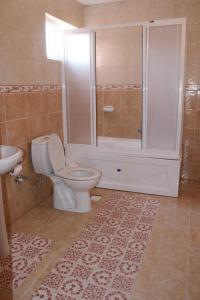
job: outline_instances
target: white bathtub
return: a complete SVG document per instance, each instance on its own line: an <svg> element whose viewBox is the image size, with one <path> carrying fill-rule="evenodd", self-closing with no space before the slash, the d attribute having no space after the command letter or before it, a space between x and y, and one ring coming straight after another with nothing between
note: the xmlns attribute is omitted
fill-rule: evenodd
<svg viewBox="0 0 200 300"><path fill-rule="evenodd" d="M137 149L141 149L141 140L139 139L133 139L117 138L107 137L99 136L97 139L97 144L99 147L112 148L125 148L127 149L132 148Z"/></svg>
<svg viewBox="0 0 200 300"><path fill-rule="evenodd" d="M95 146L72 144L66 144L66 150L69 158L83 166L94 168L101 170L102 174L98 187L121 190L137 192L177 197L178 191L181 159L165 159L157 157L152 157L143 152L141 148L141 141L136 139L135 140L127 139L100 137L97 138L97 147Z"/></svg>

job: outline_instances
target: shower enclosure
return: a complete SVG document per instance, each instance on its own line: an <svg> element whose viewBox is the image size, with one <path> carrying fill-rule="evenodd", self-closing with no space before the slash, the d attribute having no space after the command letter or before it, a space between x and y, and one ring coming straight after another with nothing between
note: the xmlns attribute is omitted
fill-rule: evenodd
<svg viewBox="0 0 200 300"><path fill-rule="evenodd" d="M80 29L67 32L65 36L65 59L63 67L63 101L64 123L64 142L68 159L74 159L83 165L100 169L103 174L98 187L100 187L171 196L177 196L181 161L181 144L183 112L184 65L186 30L186 22L184 18L106 26L90 29Z"/></svg>

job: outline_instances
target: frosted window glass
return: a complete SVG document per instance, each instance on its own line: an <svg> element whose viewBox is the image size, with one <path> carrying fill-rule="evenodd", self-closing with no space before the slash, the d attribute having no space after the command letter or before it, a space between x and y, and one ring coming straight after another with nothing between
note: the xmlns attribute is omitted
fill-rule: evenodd
<svg viewBox="0 0 200 300"><path fill-rule="evenodd" d="M76 27L57 18L53 16L46 13L45 14L45 20L46 40L46 50L47 58L49 59L62 61L63 59L63 53L64 45L63 41L64 31L65 30L75 29Z"/></svg>
<svg viewBox="0 0 200 300"><path fill-rule="evenodd" d="M179 88L180 58L181 29L180 25L171 25L167 26L149 27L148 61L148 66L147 75L148 79L147 100L147 149L156 149L175 150L176 148L177 129L178 121Z"/></svg>
<svg viewBox="0 0 200 300"><path fill-rule="evenodd" d="M67 43L66 50L67 55L66 64L67 81L66 86L68 98L67 112L68 118L68 143L87 144L91 144L91 61L90 57L91 53L90 46L90 40L91 38L90 33L78 33L76 34L70 34L67 38Z"/></svg>

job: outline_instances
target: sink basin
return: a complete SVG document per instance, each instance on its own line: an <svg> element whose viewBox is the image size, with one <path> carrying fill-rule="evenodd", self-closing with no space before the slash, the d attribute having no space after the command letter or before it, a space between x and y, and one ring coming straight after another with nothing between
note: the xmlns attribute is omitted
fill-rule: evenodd
<svg viewBox="0 0 200 300"><path fill-rule="evenodd" d="M0 176L5 174L12 170L17 164L18 163L22 160L23 152L21 149L15 146L1 145L0 146Z"/></svg>

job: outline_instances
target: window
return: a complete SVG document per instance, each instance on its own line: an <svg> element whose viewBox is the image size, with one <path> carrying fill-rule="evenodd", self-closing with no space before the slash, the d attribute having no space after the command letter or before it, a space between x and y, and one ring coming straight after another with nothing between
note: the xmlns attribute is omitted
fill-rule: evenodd
<svg viewBox="0 0 200 300"><path fill-rule="evenodd" d="M46 13L45 15L46 19L46 24L45 22L46 30L46 51L47 57L48 59L57 60L61 61L63 58L64 49L63 38L64 31L69 30L77 28L76 27L59 19L52 16Z"/></svg>

